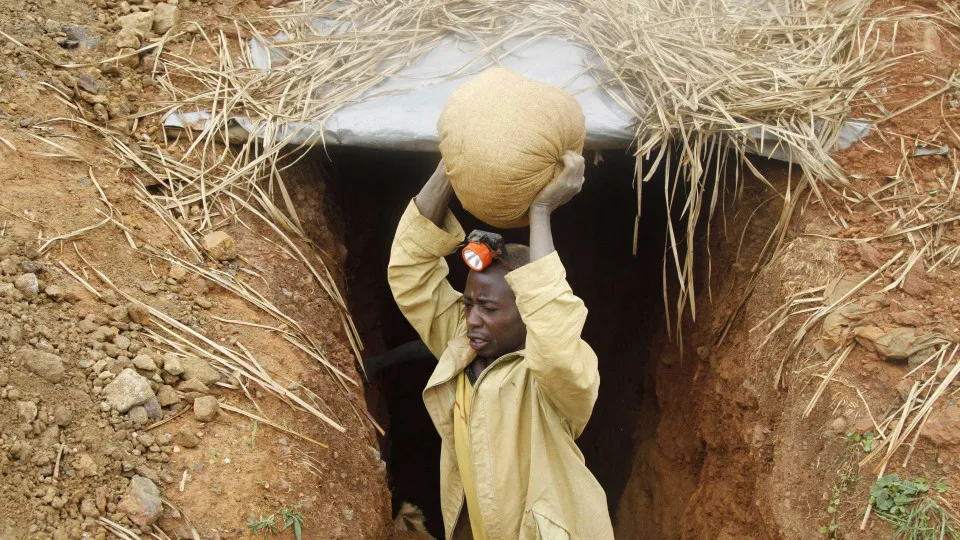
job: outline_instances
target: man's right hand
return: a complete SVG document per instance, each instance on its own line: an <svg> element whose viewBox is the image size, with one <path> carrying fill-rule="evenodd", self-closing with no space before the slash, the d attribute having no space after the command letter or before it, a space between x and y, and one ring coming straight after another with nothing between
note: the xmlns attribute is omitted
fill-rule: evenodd
<svg viewBox="0 0 960 540"><path fill-rule="evenodd" d="M450 201L454 193L442 159L437 168L416 197L415 202L420 213L439 227L442 227L442 221Z"/></svg>
<svg viewBox="0 0 960 540"><path fill-rule="evenodd" d="M585 160L582 155L572 151L568 151L563 155L564 169L558 177L545 186L535 197L530 208L531 213L538 211L552 212L573 198L582 188L584 181Z"/></svg>

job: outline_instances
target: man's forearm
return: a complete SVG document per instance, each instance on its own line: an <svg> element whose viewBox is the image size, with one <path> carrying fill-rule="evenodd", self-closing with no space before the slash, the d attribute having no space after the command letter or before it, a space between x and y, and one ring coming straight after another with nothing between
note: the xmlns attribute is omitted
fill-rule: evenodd
<svg viewBox="0 0 960 540"><path fill-rule="evenodd" d="M529 213L530 223L530 261L534 262L549 254L555 250L552 236L552 232L550 220L551 215L551 211L548 207L532 206Z"/></svg>
<svg viewBox="0 0 960 540"><path fill-rule="evenodd" d="M421 215L433 222L437 226L442 228L442 222L450 201L454 193L452 186L446 175L442 163L440 165L415 198L415 203Z"/></svg>

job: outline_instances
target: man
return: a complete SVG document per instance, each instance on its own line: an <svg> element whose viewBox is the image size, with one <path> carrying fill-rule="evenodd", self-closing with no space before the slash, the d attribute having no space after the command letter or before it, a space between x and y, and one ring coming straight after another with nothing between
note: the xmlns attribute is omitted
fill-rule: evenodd
<svg viewBox="0 0 960 540"><path fill-rule="evenodd" d="M583 182L584 160L577 153L566 153L563 172L537 195L529 209L531 246L507 245L503 256L481 271L470 271L462 296L446 280L448 269L444 257L455 252L464 240L464 231L447 207L453 193L442 162L401 218L391 251L387 277L399 307L433 354L440 359L423 393L423 401L442 439L441 462L441 502L446 538L486 540L524 539L613 538L604 491L586 467L575 442L591 415L599 385L596 354L580 337L587 310L570 289L553 242L549 215L579 192Z"/></svg>

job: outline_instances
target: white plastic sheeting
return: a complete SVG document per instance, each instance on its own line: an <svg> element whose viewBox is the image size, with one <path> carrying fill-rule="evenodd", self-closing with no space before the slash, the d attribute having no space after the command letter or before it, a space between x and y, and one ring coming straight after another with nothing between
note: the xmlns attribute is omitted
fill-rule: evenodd
<svg viewBox="0 0 960 540"><path fill-rule="evenodd" d="M442 109L453 91L477 73L495 63L535 80L559 87L574 95L583 108L587 130L586 147L594 149L629 148L636 138L637 120L601 87L588 66L597 66L599 61L594 53L576 44L554 37L516 38L505 41L497 50L497 60L478 43L449 38L416 62L362 95L357 102L345 105L330 116L324 124L291 122L274 134L274 141L289 138L289 144L324 144L436 152L439 142L436 126ZM758 140L760 153L776 159L789 160L788 152L778 145L775 137L756 128L747 135ZM164 121L167 127L202 129L210 116L203 113L173 113ZM234 141L246 141L250 136L263 137L251 120L234 116L231 120L230 138ZM869 133L869 124L851 121L843 127L838 145L842 150ZM268 70L271 65L271 52L258 41L251 41L252 57L257 68Z"/></svg>

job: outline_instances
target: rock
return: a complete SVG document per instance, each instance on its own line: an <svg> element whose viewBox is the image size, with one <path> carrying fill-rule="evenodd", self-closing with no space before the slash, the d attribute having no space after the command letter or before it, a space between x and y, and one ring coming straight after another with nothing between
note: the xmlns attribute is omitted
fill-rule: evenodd
<svg viewBox="0 0 960 540"><path fill-rule="evenodd" d="M892 321L901 326L910 326L915 327L922 326L926 321L923 315L919 312L914 310L892 313L891 316Z"/></svg>
<svg viewBox="0 0 960 540"><path fill-rule="evenodd" d="M132 27L125 27L118 32L115 38L115 43L118 49L126 48L135 49L140 49L141 43L142 33Z"/></svg>
<svg viewBox="0 0 960 540"><path fill-rule="evenodd" d="M934 443L940 445L954 445L960 443L960 407L956 404L949 404L944 407L934 410L927 421L921 434Z"/></svg>
<svg viewBox="0 0 960 540"><path fill-rule="evenodd" d="M138 285L143 292L147 294L155 294L159 291L159 287L155 283L151 282L140 282Z"/></svg>
<svg viewBox="0 0 960 540"><path fill-rule="evenodd" d="M132 362L135 368L145 371L152 372L156 371L157 367L154 361L149 355L145 354L140 354L134 358Z"/></svg>
<svg viewBox="0 0 960 540"><path fill-rule="evenodd" d="M216 397L212 396L203 396L195 399L193 406L196 419L202 422L209 422L214 420L218 415L220 408Z"/></svg>
<svg viewBox="0 0 960 540"><path fill-rule="evenodd" d="M79 456L74 465L74 469L83 477L91 477L99 475L99 468L95 460L88 454L84 453Z"/></svg>
<svg viewBox="0 0 960 540"><path fill-rule="evenodd" d="M14 286L28 299L36 297L39 293L39 284L36 275L32 273L27 273L18 276L14 282Z"/></svg>
<svg viewBox="0 0 960 540"><path fill-rule="evenodd" d="M57 425L61 427L66 427L72 422L73 418L73 411L68 407L60 405L55 408L54 413L54 418Z"/></svg>
<svg viewBox="0 0 960 540"><path fill-rule="evenodd" d="M915 297L924 297L932 291L933 287L925 278L926 274L923 261L921 257L913 266L904 278L901 287L903 291Z"/></svg>
<svg viewBox="0 0 960 540"><path fill-rule="evenodd" d="M155 16L151 10L144 12L137 12L117 18L117 22L121 29L128 28L139 31L143 36L152 30Z"/></svg>
<svg viewBox="0 0 960 540"><path fill-rule="evenodd" d="M195 448L199 443L199 439L193 431L189 429L187 425L183 425L178 432L175 438L175 443L185 448Z"/></svg>
<svg viewBox="0 0 960 540"><path fill-rule="evenodd" d="M163 407L174 405L180 402L179 396L174 388L169 385L162 385L157 393L157 399L160 406Z"/></svg>
<svg viewBox="0 0 960 540"><path fill-rule="evenodd" d="M61 358L54 354L31 349L22 349L15 354L22 361L30 372L42 378L51 383L57 383L62 381L65 375L65 370Z"/></svg>
<svg viewBox="0 0 960 540"><path fill-rule="evenodd" d="M182 280L186 277L187 273L186 268L180 265L181 264L171 263L170 270L169 268L168 276L178 282Z"/></svg>
<svg viewBox="0 0 960 540"><path fill-rule="evenodd" d="M156 34L164 34L180 22L180 11L178 6L160 2L153 10L154 17L153 30Z"/></svg>
<svg viewBox="0 0 960 540"><path fill-rule="evenodd" d="M197 357L188 356L182 359L183 377L185 380L196 379L208 387L220 380L220 373L207 362Z"/></svg>
<svg viewBox="0 0 960 540"><path fill-rule="evenodd" d="M162 418L162 410L157 397L153 397L143 404L143 406L147 413L148 418L156 420Z"/></svg>
<svg viewBox="0 0 960 540"><path fill-rule="evenodd" d="M109 315L112 321L120 322L124 323L130 320L128 311L125 305L117 305L110 310Z"/></svg>
<svg viewBox="0 0 960 540"><path fill-rule="evenodd" d="M16 290L14 284L10 283L0 283L0 298L9 298L13 297Z"/></svg>
<svg viewBox="0 0 960 540"><path fill-rule="evenodd" d="M180 384L178 387L178 390L185 393L191 392L195 392L203 394L209 394L209 388L197 379L188 379Z"/></svg>
<svg viewBox="0 0 960 540"><path fill-rule="evenodd" d="M868 243L859 243L857 247L861 260L870 267L874 268L878 268L884 264L884 261L879 251L874 247Z"/></svg>
<svg viewBox="0 0 960 540"><path fill-rule="evenodd" d="M136 406L144 403L155 395L148 380L140 375L130 368L126 368L109 384L102 391L101 396L117 411L124 413Z"/></svg>
<svg viewBox="0 0 960 540"><path fill-rule="evenodd" d="M129 349L131 344L131 340L125 336L119 335L114 338L114 345L123 352Z"/></svg>
<svg viewBox="0 0 960 540"><path fill-rule="evenodd" d="M165 353L163 356L163 370L172 375L177 376L182 374L184 370L180 357L173 353Z"/></svg>
<svg viewBox="0 0 960 540"><path fill-rule="evenodd" d="M51 300L59 301L63 299L65 294L63 288L55 284L52 284L45 287L44 292Z"/></svg>
<svg viewBox="0 0 960 540"><path fill-rule="evenodd" d="M222 231L215 231L205 235L201 240L201 244L204 250L215 260L220 261L224 261L236 258L237 252L234 240L226 233Z"/></svg>
<svg viewBox="0 0 960 540"><path fill-rule="evenodd" d="M20 401L17 403L18 413L18 420L23 423L31 423L37 418L38 410L36 403L29 401Z"/></svg>
<svg viewBox="0 0 960 540"><path fill-rule="evenodd" d="M143 405L133 407L129 412L128 416L131 422L138 426L145 424L150 421L150 416L147 410ZM156 399L155 397L151 399Z"/></svg>
<svg viewBox="0 0 960 540"><path fill-rule="evenodd" d="M100 39L91 35L87 27L82 25L64 25L61 30L65 35L68 42L83 45L84 48L90 49L94 49L98 47L100 43Z"/></svg>
<svg viewBox="0 0 960 540"><path fill-rule="evenodd" d="M81 502L80 509L80 514L85 517L90 518L95 518L99 517L100 513L97 508L96 504L93 499L88 498L84 498Z"/></svg>
<svg viewBox="0 0 960 540"><path fill-rule="evenodd" d="M132 302L126 305L129 318L134 322L143 326L146 326L150 321L150 316L148 308L140 303Z"/></svg>
<svg viewBox="0 0 960 540"><path fill-rule="evenodd" d="M119 505L118 510L125 513L131 521L141 527L148 527L154 523L160 518L163 509L159 490L152 480L136 474L131 480L128 491Z"/></svg>

